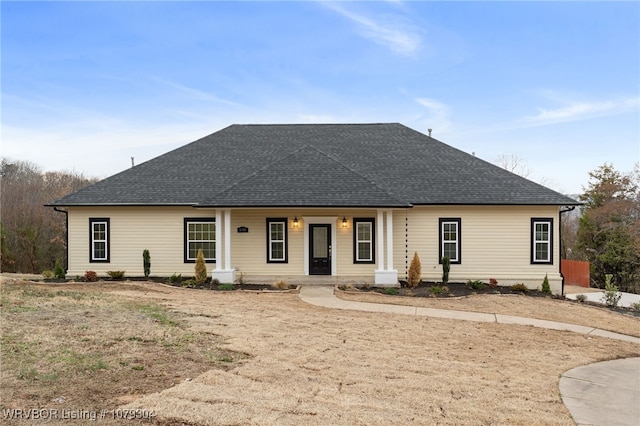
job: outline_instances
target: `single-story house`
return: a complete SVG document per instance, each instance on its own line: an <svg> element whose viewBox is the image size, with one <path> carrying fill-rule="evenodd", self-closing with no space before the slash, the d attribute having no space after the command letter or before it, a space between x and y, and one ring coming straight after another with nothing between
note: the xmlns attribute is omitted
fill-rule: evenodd
<svg viewBox="0 0 640 426"><path fill-rule="evenodd" d="M423 280L441 280L441 259L447 255L451 261L450 281L494 278L501 284L523 283L532 288L540 286L546 274L555 294L563 290L560 269L560 223L563 207L580 204L574 200L398 123L362 124L233 125L84 188L49 205L68 214L68 276L83 275L87 269L106 276L107 271L124 270L127 276L143 276L142 251L149 248L151 259L151 276L193 275L197 250L201 247L213 277L223 282L234 282L241 275L246 281L277 279L308 281L323 279L395 286L405 277L414 252L420 254Z"/></svg>

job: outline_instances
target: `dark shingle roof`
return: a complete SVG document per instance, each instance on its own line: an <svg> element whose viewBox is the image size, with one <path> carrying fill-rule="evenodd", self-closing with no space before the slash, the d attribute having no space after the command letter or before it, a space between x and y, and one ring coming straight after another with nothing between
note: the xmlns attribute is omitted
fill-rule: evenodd
<svg viewBox="0 0 640 426"><path fill-rule="evenodd" d="M53 203L58 206L87 205L184 205L226 207L276 206L353 207L407 207L411 205L445 204L574 205L579 203L572 199L399 124L238 125L231 126L94 184Z"/></svg>

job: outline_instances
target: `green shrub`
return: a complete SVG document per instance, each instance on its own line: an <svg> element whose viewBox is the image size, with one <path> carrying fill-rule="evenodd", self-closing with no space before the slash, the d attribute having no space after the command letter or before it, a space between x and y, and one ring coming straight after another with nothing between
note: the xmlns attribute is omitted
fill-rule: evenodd
<svg viewBox="0 0 640 426"><path fill-rule="evenodd" d="M429 290L432 295L437 295L443 293L443 289L439 286L434 286L429 289Z"/></svg>
<svg viewBox="0 0 640 426"><path fill-rule="evenodd" d="M576 300L582 303L583 301L584 303L587 299L587 296L584 294L579 294L576 296Z"/></svg>
<svg viewBox="0 0 640 426"><path fill-rule="evenodd" d="M150 269L151 265L150 258L150 253L148 249L144 249L143 252L143 265L144 275L146 279L148 279L150 274Z"/></svg>
<svg viewBox="0 0 640 426"><path fill-rule="evenodd" d="M182 281L182 277L181 274L179 274L173 273L169 278L169 282L173 284L174 284L178 283Z"/></svg>
<svg viewBox="0 0 640 426"><path fill-rule="evenodd" d="M229 291L236 290L236 286L234 284L230 283L226 283L224 284L220 284L217 286L218 290Z"/></svg>
<svg viewBox="0 0 640 426"><path fill-rule="evenodd" d="M477 290L483 289L486 285L485 283L479 280L469 280L467 283L472 289Z"/></svg>
<svg viewBox="0 0 640 426"><path fill-rule="evenodd" d="M408 272L407 281L407 285L412 288L414 288L418 286L420 282L421 276L421 262L418 253L414 251L414 255L411 262Z"/></svg>
<svg viewBox="0 0 640 426"><path fill-rule="evenodd" d="M198 248L197 255L195 265L195 276L194 278L197 285L202 285L206 282L207 278L207 273L206 264L203 252L201 248Z"/></svg>
<svg viewBox="0 0 640 426"><path fill-rule="evenodd" d="M616 307L622 295L619 291L618 287L613 283L613 274L606 274L605 277L606 282L605 283L605 289L604 293L602 297L602 301L609 307Z"/></svg>
<svg viewBox="0 0 640 426"><path fill-rule="evenodd" d="M525 284L521 283L516 283L518 284L515 284L510 287L512 291L516 292L527 293L529 290L527 286Z"/></svg>
<svg viewBox="0 0 640 426"><path fill-rule="evenodd" d="M42 272L42 274L43 278L48 279L54 278L54 271L48 270L46 270Z"/></svg>
<svg viewBox="0 0 640 426"><path fill-rule="evenodd" d="M450 265L451 265L449 256L444 256L442 259L442 265L443 271L442 280L443 284L447 284L449 279Z"/></svg>
<svg viewBox="0 0 640 426"><path fill-rule="evenodd" d="M66 277L65 269L62 266L59 260L56 260L54 268L54 275L56 279L65 279Z"/></svg>
<svg viewBox="0 0 640 426"><path fill-rule="evenodd" d="M196 285L196 281L192 278L182 281L181 286L184 287L195 287Z"/></svg>
<svg viewBox="0 0 640 426"><path fill-rule="evenodd" d="M84 275L84 281L89 282L94 282L98 280L98 277L96 272L95 271L87 270Z"/></svg>
<svg viewBox="0 0 640 426"><path fill-rule="evenodd" d="M638 311L640 311L640 302L635 302L630 305L631 309Z"/></svg>
<svg viewBox="0 0 640 426"><path fill-rule="evenodd" d="M546 274L542 283L541 291L544 293L551 294L551 291L549 282L547 274Z"/></svg>
<svg viewBox="0 0 640 426"><path fill-rule="evenodd" d="M125 275L125 271L107 271L107 273L111 278L115 280L119 280L123 279L124 275Z"/></svg>
<svg viewBox="0 0 640 426"><path fill-rule="evenodd" d="M397 288L391 287L386 287L388 288L384 288L383 293L387 295L397 295L399 292Z"/></svg>

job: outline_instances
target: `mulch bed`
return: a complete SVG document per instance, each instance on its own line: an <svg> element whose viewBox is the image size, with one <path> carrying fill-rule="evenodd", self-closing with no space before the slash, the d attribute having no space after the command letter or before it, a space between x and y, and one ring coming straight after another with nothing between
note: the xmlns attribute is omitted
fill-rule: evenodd
<svg viewBox="0 0 640 426"><path fill-rule="evenodd" d="M556 296L537 290L530 289L525 292L521 290L515 290L508 286L490 286L487 284L473 288L467 283L451 282L444 286L440 283L430 282L423 282L417 287L411 288L404 285L400 288L396 290L398 296L440 298L463 297L478 294L508 294L525 295L533 297L547 297L551 298ZM392 294L395 292L388 288L372 287L367 288L359 288L360 291L371 291L386 294Z"/></svg>

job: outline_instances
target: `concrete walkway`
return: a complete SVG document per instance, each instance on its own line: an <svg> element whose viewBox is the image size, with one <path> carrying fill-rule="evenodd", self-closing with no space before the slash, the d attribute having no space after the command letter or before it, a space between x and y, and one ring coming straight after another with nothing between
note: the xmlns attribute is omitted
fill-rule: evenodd
<svg viewBox="0 0 640 426"><path fill-rule="evenodd" d="M602 362L572 369L563 374L559 384L561 396L565 405L578 425L640 425L640 357ZM349 301L342 300L335 296L333 286L301 286L300 297L303 301L318 306L335 309L402 314L480 322L493 322L504 324L528 325L548 329L569 331L621 340L640 344L640 338L579 325L514 316L496 314L383 304Z"/></svg>
<svg viewBox="0 0 640 426"><path fill-rule="evenodd" d="M594 291L591 288L588 292L566 293L565 297L569 299L576 300L580 293L586 297L586 301L596 303L604 304L604 290ZM619 292L621 296L617 306L624 307L631 307L633 304L640 303L640 294L635 294L623 292Z"/></svg>
<svg viewBox="0 0 640 426"><path fill-rule="evenodd" d="M527 325L541 328L566 331L610 338L640 344L640 338L586 326L530 318L490 313L483 313L442 309L384 304L349 301L343 300L336 297L332 286L302 286L300 290L300 298L307 303L328 308L372 312L379 312L423 316L479 322L493 322L503 324Z"/></svg>
<svg viewBox="0 0 640 426"><path fill-rule="evenodd" d="M574 421L579 425L640 425L640 358L623 359L601 362L579 367L565 372L560 380L559 386L562 399L572 416Z"/></svg>

